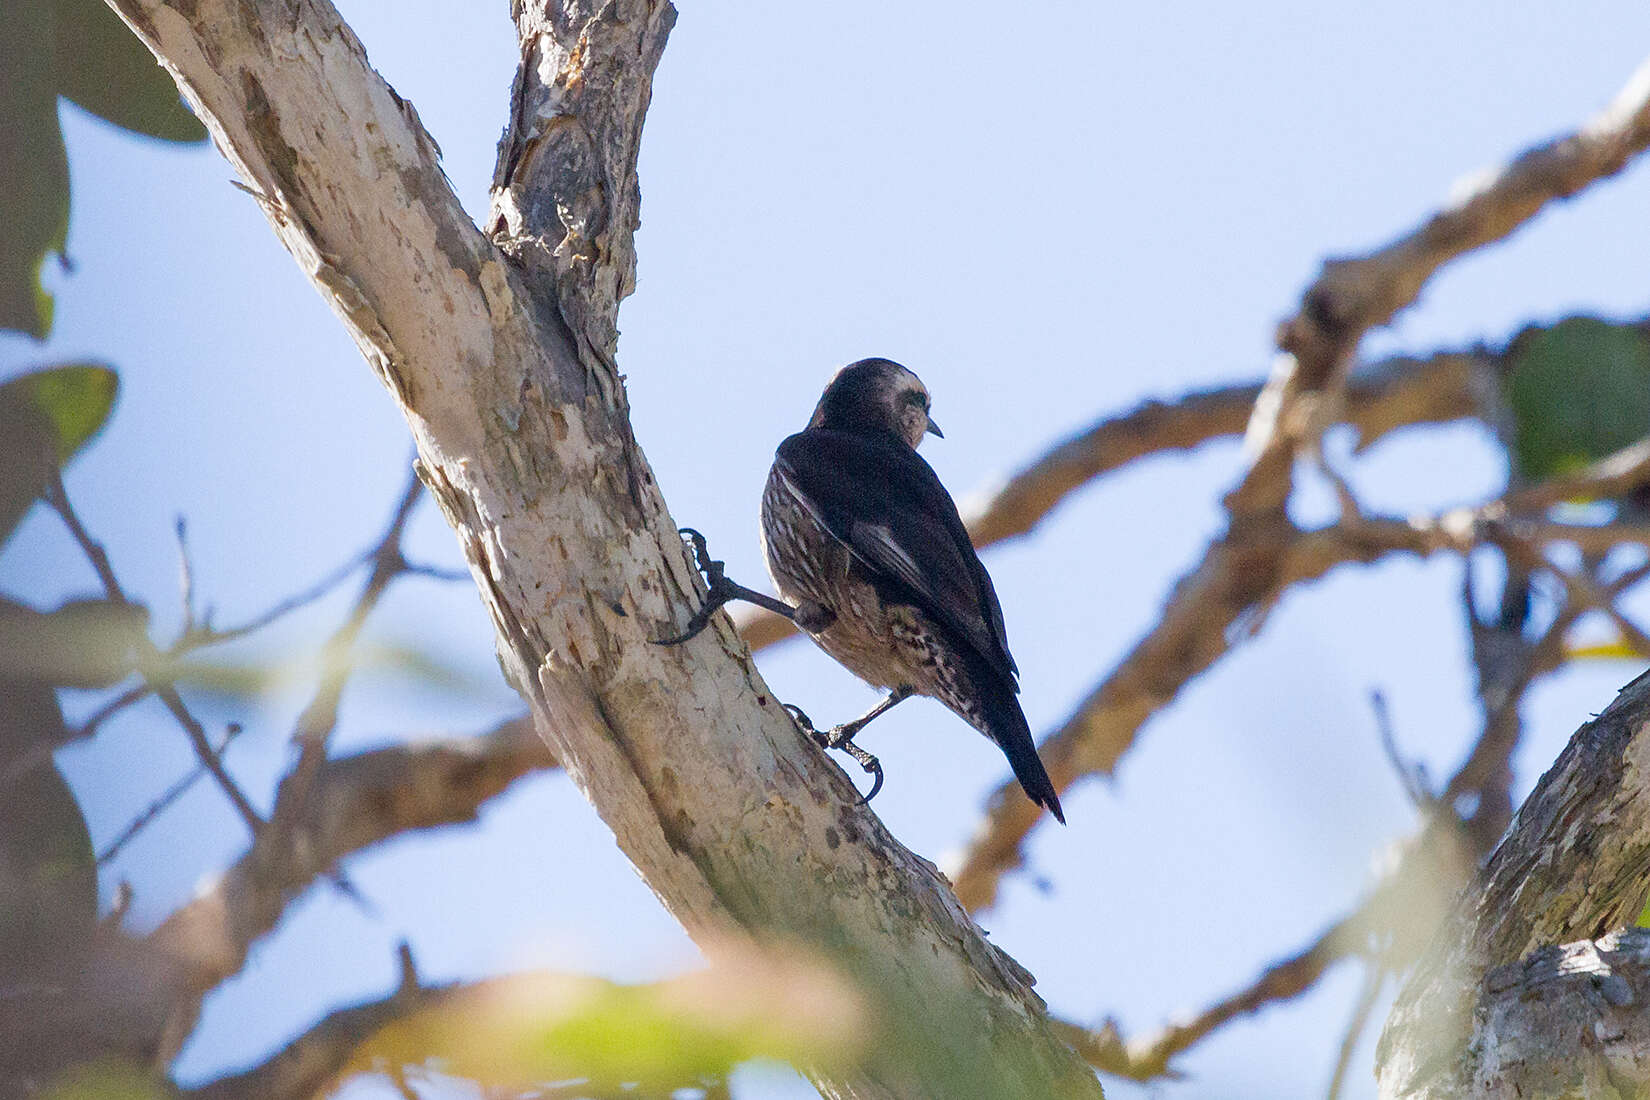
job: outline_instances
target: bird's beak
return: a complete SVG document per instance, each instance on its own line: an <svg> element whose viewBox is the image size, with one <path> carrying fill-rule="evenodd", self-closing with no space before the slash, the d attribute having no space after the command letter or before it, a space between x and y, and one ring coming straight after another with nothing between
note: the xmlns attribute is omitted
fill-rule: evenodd
<svg viewBox="0 0 1650 1100"><path fill-rule="evenodd" d="M944 434L931 417L927 420L926 432L940 438L944 439Z"/></svg>

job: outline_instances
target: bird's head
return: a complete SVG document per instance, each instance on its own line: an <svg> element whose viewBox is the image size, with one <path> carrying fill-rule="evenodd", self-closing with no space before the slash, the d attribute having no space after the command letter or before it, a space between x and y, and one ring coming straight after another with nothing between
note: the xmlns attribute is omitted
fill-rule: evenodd
<svg viewBox="0 0 1650 1100"><path fill-rule="evenodd" d="M874 436L893 436L915 449L927 432L943 438L943 434L929 415L930 399L925 386L913 372L887 359L871 358L858 361L839 370L825 389L808 426Z"/></svg>

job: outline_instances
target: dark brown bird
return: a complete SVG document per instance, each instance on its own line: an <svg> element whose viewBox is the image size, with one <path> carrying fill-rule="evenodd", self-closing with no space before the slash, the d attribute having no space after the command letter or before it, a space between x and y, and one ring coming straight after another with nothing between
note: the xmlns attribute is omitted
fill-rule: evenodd
<svg viewBox="0 0 1650 1100"><path fill-rule="evenodd" d="M881 768L851 740L868 722L914 693L934 697L1001 747L1026 794L1064 823L1063 812L1016 697L1018 669L1008 649L1000 603L950 496L916 448L926 433L941 434L929 415L930 397L916 374L887 359L865 359L841 369L826 388L805 430L781 442L762 499L762 533L767 566L784 603L727 582L694 532L695 546L711 582L711 600L677 642L698 632L717 606L731 598L751 599L794 620L826 652L862 679L891 693L859 719L818 735L823 745L847 750L877 776L872 795L881 784Z"/></svg>

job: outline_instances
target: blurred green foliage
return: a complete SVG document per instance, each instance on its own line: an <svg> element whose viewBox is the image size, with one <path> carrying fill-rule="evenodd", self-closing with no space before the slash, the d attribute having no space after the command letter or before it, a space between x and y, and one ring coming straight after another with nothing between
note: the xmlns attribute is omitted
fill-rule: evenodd
<svg viewBox="0 0 1650 1100"><path fill-rule="evenodd" d="M39 278L47 258L65 248L69 214L69 169L58 118L58 97L65 97L95 115L130 131L173 142L200 142L207 136L204 127L182 104L173 80L102 0L7 0L0 42L0 327L19 330L43 340L53 325L53 302Z"/></svg>
<svg viewBox="0 0 1650 1100"><path fill-rule="evenodd" d="M48 613L0 597L0 807L0 974L50 973L87 942L97 916L96 864L89 833L78 803L52 759L51 750L70 739L54 688L61 686L100 687L116 683L132 671L134 647L148 620L142 608L103 599L72 602ZM99 432L112 410L118 382L114 372L97 365L76 364L33 372L0 384L0 544L4 543L33 502L52 485L57 470Z"/></svg>
<svg viewBox="0 0 1650 1100"><path fill-rule="evenodd" d="M347 1072L373 1072L383 1065L425 1067L476 1082L489 1089L518 1090L549 1082L583 1081L578 1094L659 1096L725 1079L737 1064L770 1057L800 1065L851 1066L865 1043L868 1021L863 994L834 967L803 951L749 949L721 954L710 969L650 985L625 985L589 977L544 973L499 979L437 999L431 1006L393 1022L357 1051Z"/></svg>
<svg viewBox="0 0 1650 1100"><path fill-rule="evenodd" d="M1522 333L1509 348L1510 367L1504 380L1505 396L1514 421L1513 464L1515 472L1528 481L1570 472L1631 444L1650 433L1650 339L1636 327L1580 316Z"/></svg>
<svg viewBox="0 0 1650 1100"><path fill-rule="evenodd" d="M61 467L103 427L112 409L118 391L118 378L113 370L98 364L76 363L50 367L19 376L0 384L0 545L4 542L32 504L51 484L53 470Z"/></svg>

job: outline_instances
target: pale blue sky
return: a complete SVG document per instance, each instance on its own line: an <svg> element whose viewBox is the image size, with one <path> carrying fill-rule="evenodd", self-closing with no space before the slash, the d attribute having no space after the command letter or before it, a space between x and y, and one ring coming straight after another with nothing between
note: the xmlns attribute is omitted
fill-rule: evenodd
<svg viewBox="0 0 1650 1100"><path fill-rule="evenodd" d="M677 520L704 529L736 578L761 581L755 511L774 443L801 425L834 367L867 354L898 358L924 377L948 436L923 451L959 497L1108 410L1264 372L1272 330L1324 256L1371 247L1410 227L1462 177L1588 118L1622 85L1650 38L1645 5L987 4L743 5L687 2L660 70L644 142L638 293L623 307L621 353L637 431ZM1070 828L1043 828L984 926L1035 974L1055 1010L1082 1021L1115 1015L1133 1035L1243 984L1352 905L1379 850L1413 820L1377 742L1365 692L1386 689L1404 746L1445 772L1476 730L1452 560L1345 571L1285 601L1264 630L1152 723L1113 783L1087 783L1066 799ZM176 621L172 516L188 515L202 594L232 621L309 582L376 537L405 475L407 436L374 378L217 155L133 139L65 108L74 184L73 275L56 275L59 327L47 346L0 338L0 373L71 355L106 356L124 377L115 421L72 471L69 488L130 589L152 603L162 636ZM396 843L348 865L379 917L316 890L218 995L178 1068L191 1081L255 1060L335 1003L379 995L393 983L393 943L408 937L429 977L473 976L533 964L644 980L690 967L696 955L565 779L539 777L492 806L479 826ZM1035 729L1054 725L1138 636L1219 521L1218 496L1242 470L1235 443L1133 466L1076 496L1031 538L989 552ZM1544 217L1512 241L1452 267L1370 352L1504 338L1524 323L1579 309L1644 314L1650 173L1640 167ZM482 212L515 53L505 4L355 0L342 6L380 71L419 108L470 211ZM364 675L348 693L336 747L346 751L417 733L475 731L518 706L497 676L487 623L468 587L413 579L399 584L370 629L377 640L420 639L475 682L459 699L386 675ZM936 705L919 701L880 721L866 736L890 774L876 808L908 846L939 859L969 836L984 795L1006 776L1001 754ZM1183 1060L1189 1079L1155 1089L1171 1099L1321 1096L1359 976L1342 969L1306 998L1227 1028ZM1433 510L1494 491L1504 468L1480 431L1459 427L1391 440L1347 469L1371 508ZM132 881L138 922L154 923L245 843L234 816L204 783L130 848L103 884ZM62 759L103 841L190 764L181 734L143 708ZM1525 790L1575 727L1637 669L1602 664L1564 673L1533 694L1518 779ZM50 517L35 515L0 559L0 586L44 605L93 581ZM823 721L859 712L870 693L810 647L792 644L760 658L773 688ZM201 706L217 722L248 722L229 762L266 803L302 689L248 709ZM411 539L421 559L457 563L451 536L425 505ZM286 626L271 643L323 638L349 593ZM781 1074L750 1074L740 1097L795 1096ZM1351 1096L1372 1097L1367 1038Z"/></svg>

